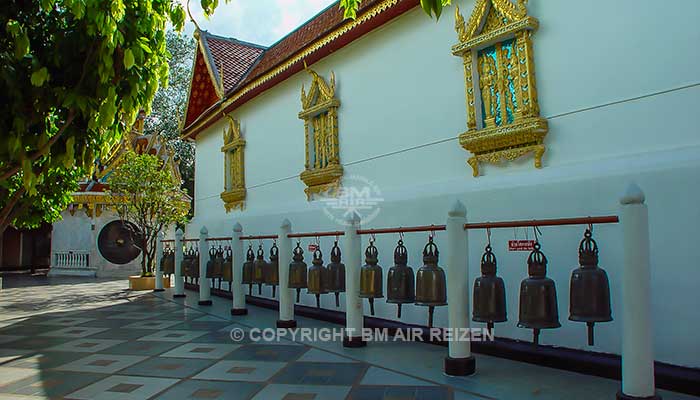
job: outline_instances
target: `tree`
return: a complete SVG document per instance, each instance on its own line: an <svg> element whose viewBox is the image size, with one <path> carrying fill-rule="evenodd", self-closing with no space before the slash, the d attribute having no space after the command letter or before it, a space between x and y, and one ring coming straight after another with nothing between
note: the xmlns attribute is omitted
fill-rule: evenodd
<svg viewBox="0 0 700 400"><path fill-rule="evenodd" d="M184 115L192 69L192 61L195 55L196 43L191 37L183 36L171 30L166 33L166 48L171 56L168 62L169 66L168 87L159 87L153 100L151 112L145 119L145 134L158 134L167 140L179 161L180 172L184 182L194 180L194 144L187 141L180 140L180 132L179 121Z"/></svg>
<svg viewBox="0 0 700 400"><path fill-rule="evenodd" d="M132 233L132 239L140 238L134 242L142 250L142 271L141 276L152 276L154 266L156 243L159 233L169 226L183 221L189 209L189 199L169 170L163 167L163 161L158 157L147 154L137 154L133 151L129 151L120 165L115 168L110 177L110 189L108 193L118 213L121 220L133 223L140 231Z"/></svg>
<svg viewBox="0 0 700 400"><path fill-rule="evenodd" d="M130 129L139 111L143 109L147 111L158 87L167 83L168 70L165 34L167 23L182 29L185 16L183 7L175 0L150 1L54 0L25 0L6 3L0 11L0 131L3 138L0 144L0 234L11 224L22 227L32 227L43 221L52 222L71 201L69 193L75 189L77 178L89 175L94 161ZM213 11L214 0L203 0L206 10Z"/></svg>

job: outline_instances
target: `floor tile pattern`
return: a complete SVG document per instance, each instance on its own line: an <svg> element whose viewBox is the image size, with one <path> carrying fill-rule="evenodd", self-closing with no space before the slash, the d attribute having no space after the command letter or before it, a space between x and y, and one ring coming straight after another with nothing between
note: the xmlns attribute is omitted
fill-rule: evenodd
<svg viewBox="0 0 700 400"><path fill-rule="evenodd" d="M506 380L493 372L474 377L448 378L434 372L440 368L441 359L409 356L409 351L398 352L389 345L346 352L337 343L328 345L297 343L285 340L273 343L256 343L247 338L234 343L230 329L249 330L253 327L273 326L275 315L270 320L256 319L270 310L255 309L245 318L229 316L230 300L216 299L212 307L198 307L196 293L188 292L187 299L172 299L169 290L157 295L150 292L129 292L125 280L47 279L6 285L0 294L0 399L38 399L55 398L95 400L185 399L326 400L344 399L365 400L400 400L549 399L587 400L609 398L610 390L598 391L601 379L552 370L539 376L556 376L539 385L547 391L529 393L520 390L519 377L536 367L505 361L496 364L481 357L482 371L510 371ZM556 381L568 388L598 379L582 397L566 391L556 391ZM444 353L443 349L433 346L414 344L415 354ZM384 360L405 358L401 365L385 368ZM686 400L684 395L663 393L665 399ZM514 390L526 397L513 396ZM497 377L501 382L488 381Z"/></svg>

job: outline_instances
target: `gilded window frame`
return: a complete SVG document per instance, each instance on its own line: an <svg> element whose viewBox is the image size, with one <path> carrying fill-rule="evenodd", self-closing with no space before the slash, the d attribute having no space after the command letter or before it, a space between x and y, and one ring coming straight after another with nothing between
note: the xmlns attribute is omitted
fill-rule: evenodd
<svg viewBox="0 0 700 400"><path fill-rule="evenodd" d="M545 151L544 139L548 131L548 123L540 114L535 77L535 66L533 52L532 35L539 26L538 20L527 14L526 0L518 0L516 5L509 0L478 0L469 19L466 23L457 6L455 12L455 27L459 42L452 47L452 54L462 58L465 80L467 131L459 135L460 146L473 154L467 161L472 168L474 177L479 176L479 164L483 162L497 164L503 161L511 161L529 154L534 154L534 163L536 168L542 168L542 157ZM478 57L479 51L495 44L499 44L513 38L518 75L513 75L516 97L520 102L511 122L496 126L493 121L485 120L486 127L479 128L480 123L485 121L482 111ZM506 19L495 22L486 21L492 8ZM497 78L496 84L501 84L502 79Z"/></svg>
<svg viewBox="0 0 700 400"><path fill-rule="evenodd" d="M246 195L244 151L246 142L242 137L240 127L240 122L228 115L225 116L228 122L227 128L224 131L224 144L221 148L221 152L224 153L224 190L220 195L227 213L233 210L238 209L243 210L245 206Z"/></svg>
<svg viewBox="0 0 700 400"><path fill-rule="evenodd" d="M304 121L305 149L305 170L300 174L300 178L306 186L305 192L309 201L320 195L328 197L337 195L343 174L343 168L340 162L338 122L338 109L341 103L335 96L335 75L331 71L328 83L314 71L307 68L306 70L313 79L308 94L303 84L301 90L301 98L302 110L297 116ZM320 160L325 160L322 166L318 156L319 152L323 154ZM322 136L318 137L318 128L321 128ZM322 152L317 149L320 143Z"/></svg>

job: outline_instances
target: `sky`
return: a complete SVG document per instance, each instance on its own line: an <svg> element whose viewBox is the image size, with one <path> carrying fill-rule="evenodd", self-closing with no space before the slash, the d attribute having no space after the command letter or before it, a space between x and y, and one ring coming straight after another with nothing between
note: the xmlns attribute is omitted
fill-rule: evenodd
<svg viewBox="0 0 700 400"><path fill-rule="evenodd" d="M268 46L280 39L334 2L336 0L231 0L227 3L221 0L213 16L207 20L203 14L198 0L190 0L190 6L191 12L201 29L206 30L213 34L222 36L231 37L261 45ZM194 26L188 19L185 29L186 34L191 35L194 30ZM184 4L187 0L181 0Z"/></svg>

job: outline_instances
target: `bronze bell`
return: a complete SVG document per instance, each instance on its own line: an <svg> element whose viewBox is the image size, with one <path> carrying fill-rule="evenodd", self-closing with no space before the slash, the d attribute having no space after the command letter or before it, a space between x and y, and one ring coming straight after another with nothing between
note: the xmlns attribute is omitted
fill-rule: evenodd
<svg viewBox="0 0 700 400"><path fill-rule="evenodd" d="M252 248L252 245L249 245L249 249L247 251L246 256L246 260L242 267L242 284L249 284L249 295L252 295L253 278L253 274L254 264L255 255Z"/></svg>
<svg viewBox="0 0 700 400"><path fill-rule="evenodd" d="M297 242L297 246L293 250L293 259L289 266L289 272L288 287L296 289L297 295L295 300L299 303L301 290L303 288L307 288L307 265L303 260L303 250L300 245L300 242Z"/></svg>
<svg viewBox="0 0 700 400"><path fill-rule="evenodd" d="M320 308L320 295L328 293L326 285L327 277L327 271L323 264L322 254L321 249L317 247L313 254L312 266L308 270L308 293L316 295L316 300L317 308Z"/></svg>
<svg viewBox="0 0 700 400"><path fill-rule="evenodd" d="M188 277L189 269L189 263L191 262L191 258L189 254L189 252L184 249L183 250L183 257L180 266L180 271L183 278L187 278Z"/></svg>
<svg viewBox="0 0 700 400"><path fill-rule="evenodd" d="M171 276L174 272L174 253L172 249L169 248L164 251L163 257L161 261L161 271L163 275Z"/></svg>
<svg viewBox="0 0 700 400"><path fill-rule="evenodd" d="M401 308L402 304L415 303L415 292L414 273L411 267L407 266L408 256L407 250L402 240L399 240L394 252L394 265L389 270L387 280L387 302L398 304L397 317L401 319Z"/></svg>
<svg viewBox="0 0 700 400"><path fill-rule="evenodd" d="M519 318L518 327L533 329L533 342L537 345L539 342L540 329L549 329L561 327L558 317L558 308L555 282L551 279L546 277L547 258L540 250L540 244L535 242L534 249L530 254L528 258L528 271L529 277L525 279L521 282L520 293Z"/></svg>
<svg viewBox="0 0 700 400"><path fill-rule="evenodd" d="M501 277L496 276L497 266L497 261L490 244L486 248L481 260L481 270L482 276L477 278L474 283L473 294L473 321L487 323L487 327L491 332L495 322L504 322L507 320L506 313L506 301L504 281Z"/></svg>
<svg viewBox="0 0 700 400"><path fill-rule="evenodd" d="M214 275L218 280L218 289L221 289L222 282L223 276L223 267L225 259L224 258L224 250L221 246L217 249L216 256L214 262Z"/></svg>
<svg viewBox="0 0 700 400"><path fill-rule="evenodd" d="M258 294L261 294L262 290L262 285L264 282L264 271L266 267L267 263L264 259L264 251L261 243L257 251L257 255L256 259L253 264L253 274L252 283L257 284L258 286Z"/></svg>
<svg viewBox="0 0 700 400"><path fill-rule="evenodd" d="M279 283L279 269L278 265L279 261L278 248L275 242L270 249L270 261L265 265L264 270L264 284L272 286L272 297L274 298L276 295L276 287Z"/></svg>
<svg viewBox="0 0 700 400"><path fill-rule="evenodd" d="M215 263L216 255L217 251L216 251L215 247L211 246L208 253L209 255L209 260L207 261L206 270L206 277L207 279L211 279L215 278Z"/></svg>
<svg viewBox="0 0 700 400"><path fill-rule="evenodd" d="M361 267L360 282L360 289L359 298L369 298L370 309L371 315L374 315L374 298L383 298L383 275L381 266L378 265L378 249L374 245L374 241L370 239L370 243L365 252L366 260L365 259L366 264Z"/></svg>
<svg viewBox="0 0 700 400"><path fill-rule="evenodd" d="M569 320L582 322L586 322L588 329L588 342L590 346L594 345L594 323L599 322L605 322L612 321L611 311L609 282L607 274L604 270L598 267L598 245L592 238L591 230L587 229L579 247L579 259L580 267L573 270L570 282L570 313Z"/></svg>
<svg viewBox="0 0 700 400"><path fill-rule="evenodd" d="M423 259L424 265L417 271L416 278L416 289L415 304L421 306L429 306L429 311L428 326L433 327L434 306L443 306L447 304L446 291L446 278L444 270L437 265L439 258L439 251L436 244L433 242L433 238L431 235L428 242L424 248L423 253Z"/></svg>
<svg viewBox="0 0 700 400"><path fill-rule="evenodd" d="M232 291L232 280L233 282L232 273L232 249L227 246L224 251L225 255L224 261L222 265L222 279L228 282L229 287L229 291Z"/></svg>
<svg viewBox="0 0 700 400"><path fill-rule="evenodd" d="M346 288L345 279L345 266L341 261L341 252L336 239L331 250L331 263L328 264L326 268L327 276L327 290L330 292L335 292L335 297L336 307L340 307L339 296L339 292L345 292Z"/></svg>

